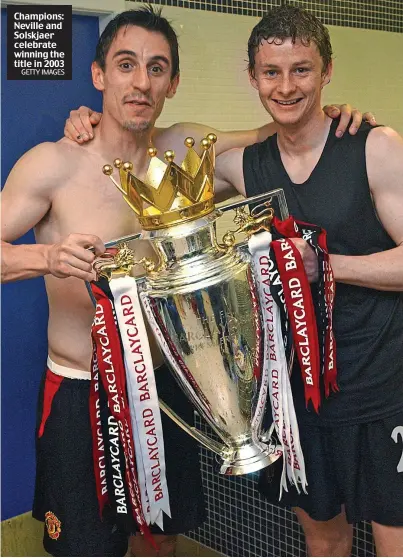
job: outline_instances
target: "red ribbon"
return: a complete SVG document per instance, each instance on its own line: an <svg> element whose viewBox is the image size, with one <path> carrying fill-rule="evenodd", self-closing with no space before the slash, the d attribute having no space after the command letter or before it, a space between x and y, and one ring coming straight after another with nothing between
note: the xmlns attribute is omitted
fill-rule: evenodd
<svg viewBox="0 0 403 558"><path fill-rule="evenodd" d="M335 392L339 391L337 383L336 349L336 345L333 328L333 317L335 290L335 282L327 247L327 234L323 229L319 236L318 243L324 254L324 267L325 301L327 306L328 322L326 330L325 351L325 367L324 374L325 394L327 398L331 390Z"/></svg>
<svg viewBox="0 0 403 558"><path fill-rule="evenodd" d="M295 220L292 216L282 222L275 217L273 223L276 230L280 235L286 238L303 238L303 231L315 231L318 240L314 242L315 235L308 235L307 241L317 254L319 249L323 256L323 269L317 270L323 274L324 294L326 313L326 324L323 369L325 396L328 397L331 391L335 392L339 390L337 383L336 348L333 326L333 316L335 289L335 282L328 252L326 231L314 225ZM292 309L289 305L291 301L287 299L286 290L286 281L283 276L285 265L285 261L280 271L280 261L282 257L282 251L277 248L276 241L273 241L272 246L276 256L285 294L288 309L295 339L295 326L292 322ZM309 302L306 311L311 314L313 305L309 283L304 290L304 296ZM316 353L320 362L318 341L316 328L316 335L312 347L315 358L314 374L316 379ZM298 250L296 256L297 267L301 267L301 260ZM306 277L303 267L298 272ZM297 352L302 370L301 355ZM289 278L293 276L289 265ZM306 401L312 400L307 398L307 391L305 391ZM302 280L306 285L308 280ZM315 315L313 321L316 326ZM317 411L318 406L313 405ZM306 382L304 382L305 388L307 388Z"/></svg>
<svg viewBox="0 0 403 558"><path fill-rule="evenodd" d="M141 504L141 498L135 462L134 447L129 405L127 400L125 372L118 329L114 316L112 302L104 292L96 284L91 284L92 291L97 302L97 307L92 330L92 334L96 350L100 378L108 398L108 406L111 413L119 423L119 437L123 448L125 459L125 477L129 493L132 515L141 532L154 548L158 549L145 520ZM98 501L102 510L103 501L98 492ZM99 474L96 461L94 461L96 478ZM108 339L107 350L105 352L105 343Z"/></svg>
<svg viewBox="0 0 403 558"><path fill-rule="evenodd" d="M320 400L320 388L319 383L320 369L318 336L315 313L309 283L306 275L302 258L299 252L291 241L286 239L272 241L272 248L274 252L282 281L285 299L289 315L296 351L299 359L304 385L305 400L307 405L311 401L316 412L319 412Z"/></svg>
<svg viewBox="0 0 403 558"><path fill-rule="evenodd" d="M96 353L96 347L93 342L93 354L91 368L90 397L90 415L91 427L93 438L93 457L95 477L100 516L102 520L104 507L109 502L106 474L106 466L105 443L101 426L99 386L99 376L98 361Z"/></svg>

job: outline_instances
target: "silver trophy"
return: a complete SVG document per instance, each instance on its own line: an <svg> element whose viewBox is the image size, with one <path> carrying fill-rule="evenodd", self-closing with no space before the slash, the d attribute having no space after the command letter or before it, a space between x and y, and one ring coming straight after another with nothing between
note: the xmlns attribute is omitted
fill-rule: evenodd
<svg viewBox="0 0 403 558"><path fill-rule="evenodd" d="M120 248L117 254L97 261L95 267L98 273L109 278L123 272L130 273L132 266L139 263L135 258L135 239L149 240L155 252L156 258L140 260L146 271L145 276L137 280L141 301L150 326L176 380L195 408L215 433L214 439L189 425L160 399L160 407L180 426L203 445L222 458L220 472L231 476L260 470L274 462L281 453L271 438L271 431L262 433L262 420L266 403L267 386L262 385L260 373L265 345L259 302L245 237L262 230L269 230L274 212L274 199L283 218L287 216L284 194L281 189L215 209L213 198L214 148L215 137L211 134L202 143L203 153L201 157L193 150L193 139L187 138L188 153L181 166L175 165L173 152L165 152L166 164L157 159L155 149L150 150L151 164L145 180L141 181L133 175L131 164L116 160L114 164L120 175L120 184L112 178L113 166L106 165L103 172L110 176L138 217L143 229L142 234L122 238L107 245ZM228 230L219 242L217 230L225 212L235 208L235 230ZM245 203L258 204L249 214L246 210Z"/></svg>

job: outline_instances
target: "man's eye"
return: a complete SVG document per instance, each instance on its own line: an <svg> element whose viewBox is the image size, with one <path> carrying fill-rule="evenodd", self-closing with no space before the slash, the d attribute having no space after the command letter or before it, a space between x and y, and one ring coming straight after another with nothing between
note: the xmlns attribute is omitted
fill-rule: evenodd
<svg viewBox="0 0 403 558"><path fill-rule="evenodd" d="M310 70L307 68L299 67L301 68L296 68L296 70L295 70L297 74L303 74L308 72Z"/></svg>
<svg viewBox="0 0 403 558"><path fill-rule="evenodd" d="M159 66L151 66L150 69L150 73L156 74L164 72L163 71L163 69Z"/></svg>
<svg viewBox="0 0 403 558"><path fill-rule="evenodd" d="M278 73L274 70L268 70L264 73L269 77L275 77L277 74Z"/></svg>
<svg viewBox="0 0 403 558"><path fill-rule="evenodd" d="M129 62L123 62L119 64L119 66L122 70L126 70L126 71L131 69L132 68L132 64Z"/></svg>

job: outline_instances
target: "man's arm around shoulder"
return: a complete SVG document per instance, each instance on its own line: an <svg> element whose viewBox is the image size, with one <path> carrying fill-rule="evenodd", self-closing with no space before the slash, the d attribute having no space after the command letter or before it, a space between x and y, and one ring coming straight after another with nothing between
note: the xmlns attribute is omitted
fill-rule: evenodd
<svg viewBox="0 0 403 558"><path fill-rule="evenodd" d="M236 140L228 141L228 137L232 135L236 136L237 132L233 132L223 133L201 124L187 123L177 123L165 129L159 129L159 133L163 134L167 145L172 144L179 138L182 140L187 137L192 137L195 141L195 150L202 140L210 133L216 134L218 139L215 148L216 157L215 174L215 198L216 202L223 201L239 194L245 195L245 191L242 165L244 149L238 135ZM231 149L230 143L234 143Z"/></svg>
<svg viewBox="0 0 403 558"><path fill-rule="evenodd" d="M216 158L215 189L215 196L216 202L223 201L237 195L246 196L243 168L243 162L244 148L235 148L224 152Z"/></svg>

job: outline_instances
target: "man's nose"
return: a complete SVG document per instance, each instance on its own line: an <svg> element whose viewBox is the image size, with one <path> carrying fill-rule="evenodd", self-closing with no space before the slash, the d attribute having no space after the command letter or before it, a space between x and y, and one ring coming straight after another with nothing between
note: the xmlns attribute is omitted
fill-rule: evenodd
<svg viewBox="0 0 403 558"><path fill-rule="evenodd" d="M136 72L134 73L134 77L133 84L135 88L143 92L149 91L150 87L150 78L147 67L138 67Z"/></svg>
<svg viewBox="0 0 403 558"><path fill-rule="evenodd" d="M294 82L293 77L288 74L283 74L281 78L280 82L278 85L278 91L284 96L289 96L294 91L296 87Z"/></svg>

